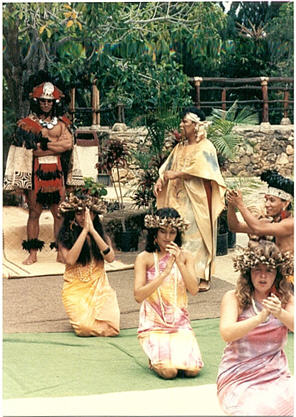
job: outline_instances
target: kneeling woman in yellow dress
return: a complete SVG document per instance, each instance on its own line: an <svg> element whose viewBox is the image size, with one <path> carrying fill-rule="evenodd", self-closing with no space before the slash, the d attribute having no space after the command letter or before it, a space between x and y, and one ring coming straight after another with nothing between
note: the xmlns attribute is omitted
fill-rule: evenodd
<svg viewBox="0 0 296 417"><path fill-rule="evenodd" d="M98 214L102 212L102 202L96 197L71 194L59 207L59 212L64 218L63 224L60 230L58 238L58 245L66 266L64 276L64 283L62 295L63 303L75 333L79 336L116 336L119 332L120 313L116 294L110 285L104 267L104 261L110 262L114 261L114 252L112 248L110 239L105 234Z"/></svg>
<svg viewBox="0 0 296 417"><path fill-rule="evenodd" d="M141 303L139 320L138 337L141 345L149 360L150 368L156 372L159 376L165 379L175 378L180 370L186 377L195 377L203 366L201 355L198 344L191 326L187 306L187 291L194 295L198 292L198 284L194 270L194 261L191 253L181 249L182 233L187 226L187 222L182 219L177 211L171 208L163 208L156 211L155 215L146 215L145 220L145 225L148 230L146 248L137 256L135 264L135 283L134 292L136 301Z"/></svg>

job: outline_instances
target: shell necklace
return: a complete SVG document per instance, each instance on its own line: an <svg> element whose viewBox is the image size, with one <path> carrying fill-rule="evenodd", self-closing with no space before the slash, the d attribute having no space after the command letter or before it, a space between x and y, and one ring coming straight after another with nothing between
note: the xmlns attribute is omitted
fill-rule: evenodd
<svg viewBox="0 0 296 417"><path fill-rule="evenodd" d="M175 314L175 310L177 306L177 283L178 279L177 270L176 264L174 262L172 269L172 273L174 277L174 301L172 306L168 306L172 309L173 321L169 323L168 322L165 316L165 305L162 298L161 291L159 287L157 289L160 305L163 320L167 326L174 326L175 324L176 319ZM159 275L159 264L158 257L156 253L154 253L154 257L155 269L156 276Z"/></svg>
<svg viewBox="0 0 296 417"><path fill-rule="evenodd" d="M58 118L57 117L53 117L50 121L47 122L47 121L40 119L39 118L39 122L41 126L46 128L50 130L54 128L53 127L57 125L58 121Z"/></svg>

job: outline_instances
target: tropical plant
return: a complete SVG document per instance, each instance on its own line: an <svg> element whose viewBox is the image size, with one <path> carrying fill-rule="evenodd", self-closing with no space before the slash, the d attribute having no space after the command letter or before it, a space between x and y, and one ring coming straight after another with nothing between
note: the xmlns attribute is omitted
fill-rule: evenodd
<svg viewBox="0 0 296 417"><path fill-rule="evenodd" d="M226 111L219 109L213 109L212 114L207 120L212 122L208 129L208 139L212 141L217 151L218 158L220 165L223 169L226 160L232 160L235 156L235 152L238 145L242 143L243 138L237 134L233 132L233 128L237 125L244 124L258 124L258 115L251 107L245 107L240 110L238 108L237 101L235 101L231 107Z"/></svg>
<svg viewBox="0 0 296 417"><path fill-rule="evenodd" d="M100 161L97 165L98 169L107 171L111 177L113 186L115 191L118 203L120 209L124 208L122 191L120 173L119 169L126 167L127 163L127 159L129 154L127 150L126 145L122 142L118 140L113 139L105 140L104 146L101 150L99 157ZM114 177L113 169L116 170L118 186L118 190L117 191L116 181Z"/></svg>
<svg viewBox="0 0 296 417"><path fill-rule="evenodd" d="M76 187L75 192L75 194L88 194L95 197L101 198L107 195L107 191L103 184L98 183L94 181L92 177L85 177L83 178L84 182L84 186L80 187Z"/></svg>
<svg viewBox="0 0 296 417"><path fill-rule="evenodd" d="M138 169L138 181L137 188L131 196L136 207L146 207L152 213L155 209L155 204L156 200L153 191L153 187L158 177L158 170L167 157L171 149L165 147L165 140L169 132L173 131L178 127L179 117L177 109L174 108L170 110L164 109L160 109L156 112L149 112L145 118L145 122L147 130L147 135L144 145L141 144L136 151L131 152L131 156ZM145 148L145 152L143 152L143 147Z"/></svg>

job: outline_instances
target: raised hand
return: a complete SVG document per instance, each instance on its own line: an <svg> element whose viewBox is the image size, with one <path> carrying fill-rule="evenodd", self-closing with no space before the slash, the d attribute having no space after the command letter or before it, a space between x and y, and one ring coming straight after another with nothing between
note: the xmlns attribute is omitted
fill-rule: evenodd
<svg viewBox="0 0 296 417"><path fill-rule="evenodd" d="M239 190L231 190L227 191L227 193L226 198L228 202L228 203L233 205L233 206L237 207L243 202L242 195L241 191Z"/></svg>
<svg viewBox="0 0 296 417"><path fill-rule="evenodd" d="M262 301L262 303L266 310L268 310L269 313L273 314L276 318L280 315L282 308L280 299L274 294L272 292L271 295Z"/></svg>
<svg viewBox="0 0 296 417"><path fill-rule="evenodd" d="M183 263L184 265L185 261L185 257L184 254L182 250L176 243L172 242L166 246L166 250L170 253L176 262L178 264Z"/></svg>
<svg viewBox="0 0 296 417"><path fill-rule="evenodd" d="M85 211L84 225L84 229L88 232L91 232L94 228L92 220L90 215L90 211L89 208L86 208Z"/></svg>

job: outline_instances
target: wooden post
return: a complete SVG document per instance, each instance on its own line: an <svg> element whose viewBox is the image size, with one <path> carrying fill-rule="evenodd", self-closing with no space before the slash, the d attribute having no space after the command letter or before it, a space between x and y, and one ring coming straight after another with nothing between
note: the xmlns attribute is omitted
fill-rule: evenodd
<svg viewBox="0 0 296 417"><path fill-rule="evenodd" d="M75 88L72 88L70 92L70 100L69 111L71 116L71 120L73 123L75 116Z"/></svg>
<svg viewBox="0 0 296 417"><path fill-rule="evenodd" d="M221 100L222 102L222 110L226 111L226 89L224 88L223 87Z"/></svg>
<svg viewBox="0 0 296 417"><path fill-rule="evenodd" d="M283 117L286 118L288 118L288 104L289 96L289 92L290 91L286 90L284 92L284 113Z"/></svg>
<svg viewBox="0 0 296 417"><path fill-rule="evenodd" d="M96 111L97 109L96 114L96 123L99 127L100 125L100 110L99 112L100 106L100 92L97 88L96 86L96 97L97 95L96 104L97 104Z"/></svg>
<svg viewBox="0 0 296 417"><path fill-rule="evenodd" d="M195 104L198 109L200 109L200 84L202 81L203 80L202 77L194 77L194 81L196 96Z"/></svg>
<svg viewBox="0 0 296 417"><path fill-rule="evenodd" d="M118 104L117 105L117 118L119 123L125 123L125 122L124 105L120 103Z"/></svg>
<svg viewBox="0 0 296 417"><path fill-rule="evenodd" d="M283 117L280 123L282 125L290 125L291 123L291 122L288 116L289 96L289 92L286 88L286 90L284 90L284 95L283 112Z"/></svg>
<svg viewBox="0 0 296 417"><path fill-rule="evenodd" d="M98 100L99 98L98 94L98 90L95 83L96 83L96 80L94 80L92 86L92 126L96 126L98 125L97 121L98 123L97 113L99 109L99 104Z"/></svg>
<svg viewBox="0 0 296 417"><path fill-rule="evenodd" d="M262 92L263 106L262 119L262 123L269 123L268 104L268 83L269 77L260 77L261 79Z"/></svg>

